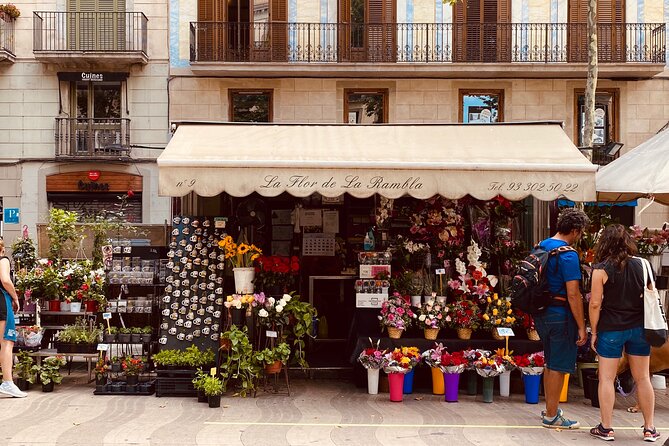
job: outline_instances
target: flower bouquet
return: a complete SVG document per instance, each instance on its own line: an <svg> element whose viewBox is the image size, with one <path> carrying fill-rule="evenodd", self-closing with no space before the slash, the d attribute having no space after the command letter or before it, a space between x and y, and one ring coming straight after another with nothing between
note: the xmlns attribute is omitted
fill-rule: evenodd
<svg viewBox="0 0 669 446"><path fill-rule="evenodd" d="M295 277L298 273L300 269L299 260L297 256L287 257L289 256L260 256L255 259L255 277L254 282L256 286L268 294L276 295L280 295L288 291L293 286Z"/></svg>
<svg viewBox="0 0 669 446"><path fill-rule="evenodd" d="M465 298L460 298L448 306L449 308L448 312L451 319L448 326L457 330L459 339L470 339L472 331L478 329L481 322L481 311L477 304L473 301Z"/></svg>
<svg viewBox="0 0 669 446"><path fill-rule="evenodd" d="M504 370L500 375L500 396L507 397L510 395L510 373L516 366L511 355L512 351L508 352L503 348L501 348L496 350L492 358L504 368Z"/></svg>
<svg viewBox="0 0 669 446"><path fill-rule="evenodd" d="M494 377L500 374L505 371L501 358L497 356L494 355L490 356L483 356L477 360L472 363L474 369L481 377L488 378Z"/></svg>
<svg viewBox="0 0 669 446"><path fill-rule="evenodd" d="M513 361L523 374L532 375L539 375L543 373L545 364L543 351L533 353L529 354L517 355L513 356Z"/></svg>
<svg viewBox="0 0 669 446"><path fill-rule="evenodd" d="M658 255L663 253L669 245L669 228L668 230L666 222L662 229L658 230L650 230L648 227L642 230L640 226L636 225L630 227L631 234L637 244L638 251L640 255Z"/></svg>
<svg viewBox="0 0 669 446"><path fill-rule="evenodd" d="M492 330L493 338L500 340L502 337L498 333L496 329L499 327L511 327L516 323L516 319L511 308L511 302L509 298L499 298L496 292L492 297L488 296L486 299L488 303L485 311L482 316L482 324L483 328L487 328Z"/></svg>
<svg viewBox="0 0 669 446"><path fill-rule="evenodd" d="M464 219L460 210L461 206L455 201L438 196L418 202L417 207L409 217L411 224L409 232L412 239L418 242L432 242L437 251L436 255L439 260L447 258L453 249L460 247L464 240Z"/></svg>
<svg viewBox="0 0 669 446"><path fill-rule="evenodd" d="M239 327L244 324L244 320L255 299L255 295L249 294L233 294L227 296L224 305L228 310L228 314L231 324Z"/></svg>
<svg viewBox="0 0 669 446"><path fill-rule="evenodd" d="M516 309L515 312L516 318L519 325L526 330L527 334L529 340L539 341L540 339L539 335L538 335L533 317L528 313L521 311L523 310Z"/></svg>
<svg viewBox="0 0 669 446"><path fill-rule="evenodd" d="M440 361L440 369L443 374L445 393L445 401L450 402L458 402L458 392L460 376L461 374L469 364L469 361L462 350L451 353L444 351L442 354Z"/></svg>
<svg viewBox="0 0 669 446"><path fill-rule="evenodd" d="M421 306L417 313L417 325L424 330L425 338L429 340L436 340L439 330L452 320L448 314L448 307L433 300L430 300Z"/></svg>
<svg viewBox="0 0 669 446"><path fill-rule="evenodd" d="M380 340L377 340L375 345L370 338L371 347L367 348L360 353L358 360L365 369L367 369L368 379L368 394L378 394L379 370L385 366L387 360L386 358L387 350L379 350L379 346Z"/></svg>
<svg viewBox="0 0 669 446"><path fill-rule="evenodd" d="M486 265L480 262L481 251L477 243L472 240L467 250L467 255L468 265L458 258L455 259L455 267L458 277L449 281L448 285L451 292L457 299L466 296L481 303L485 302L498 282L497 276L489 275L485 269Z"/></svg>
<svg viewBox="0 0 669 446"><path fill-rule="evenodd" d="M420 361L420 354L416 347L404 348L397 348L385 355L386 362L384 366L384 370L388 375L390 391L390 400L396 402L401 402L403 397L405 375L412 371L413 367Z"/></svg>
<svg viewBox="0 0 669 446"><path fill-rule="evenodd" d="M254 296L255 307L254 308L260 324L269 328L274 328L288 325L289 321L289 313L284 311L285 307L292 298L291 294L285 294L279 299L272 297L266 297L263 292Z"/></svg>
<svg viewBox="0 0 669 446"><path fill-rule="evenodd" d="M409 327L412 321L416 316L410 308L406 300L397 293L396 293L383 303L378 318L382 327L387 327L389 337L393 339L398 339L401 337L402 331Z"/></svg>
<svg viewBox="0 0 669 446"><path fill-rule="evenodd" d="M232 266L235 282L235 290L239 293L253 293L254 290L253 283L255 272L253 266L253 262L262 254L262 250L254 245L243 242L235 243L230 236L226 236L223 240L219 241L218 246L224 250L224 259Z"/></svg>

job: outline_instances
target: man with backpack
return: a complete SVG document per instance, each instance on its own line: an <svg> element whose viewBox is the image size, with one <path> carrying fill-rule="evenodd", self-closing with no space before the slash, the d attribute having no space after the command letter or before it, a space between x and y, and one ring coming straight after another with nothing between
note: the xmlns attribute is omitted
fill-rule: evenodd
<svg viewBox="0 0 669 446"><path fill-rule="evenodd" d="M589 222L588 216L581 210L569 207L561 212L557 221L557 232L553 237L543 240L537 250L549 253L545 268L541 273L546 279L549 301L543 311L533 314L538 332L543 343L545 357L544 388L546 403L546 410L542 412L542 426L549 428L576 429L581 425L576 421L566 418L558 405L565 374L574 372L577 354L577 347L586 344L587 338L583 305L580 289L581 272L578 254L571 246L578 241Z"/></svg>

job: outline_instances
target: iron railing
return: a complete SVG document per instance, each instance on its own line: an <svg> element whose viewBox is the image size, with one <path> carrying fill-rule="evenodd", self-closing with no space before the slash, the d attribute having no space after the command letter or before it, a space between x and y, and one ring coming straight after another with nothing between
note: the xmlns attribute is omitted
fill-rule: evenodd
<svg viewBox="0 0 669 446"><path fill-rule="evenodd" d="M33 12L33 50L43 52L124 52L147 53L147 17L140 12Z"/></svg>
<svg viewBox="0 0 669 446"><path fill-rule="evenodd" d="M0 18L0 50L15 55L14 48L15 48L14 29L14 20L6 21Z"/></svg>
<svg viewBox="0 0 669 446"><path fill-rule="evenodd" d="M225 22L190 22L190 57L193 62L383 62L440 63L446 62L533 63L556 63L587 62L587 25L579 23L555 23L437 24L433 23L411 24L362 24L358 25L331 23L247 23ZM599 60L604 63L638 62L643 63L665 63L665 24L642 23L630 24L598 24Z"/></svg>
<svg viewBox="0 0 669 446"><path fill-rule="evenodd" d="M130 151L130 119L124 118L59 118L56 121L55 142L57 158L128 158Z"/></svg>

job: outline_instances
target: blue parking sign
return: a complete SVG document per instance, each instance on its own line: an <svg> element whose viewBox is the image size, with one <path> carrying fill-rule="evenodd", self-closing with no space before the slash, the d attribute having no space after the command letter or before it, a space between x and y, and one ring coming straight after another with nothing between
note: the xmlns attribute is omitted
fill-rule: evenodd
<svg viewBox="0 0 669 446"><path fill-rule="evenodd" d="M19 223L20 213L20 209L18 208L5 208L4 211L4 223L9 224L17 224Z"/></svg>

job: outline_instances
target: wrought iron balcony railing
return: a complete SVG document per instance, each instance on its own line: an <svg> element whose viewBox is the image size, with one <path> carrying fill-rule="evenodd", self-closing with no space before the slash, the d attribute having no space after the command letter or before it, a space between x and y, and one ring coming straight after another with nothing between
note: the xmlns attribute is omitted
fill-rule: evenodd
<svg viewBox="0 0 669 446"><path fill-rule="evenodd" d="M13 20L7 21L0 19L0 51L5 54L5 58L14 57L15 55L14 22Z"/></svg>
<svg viewBox="0 0 669 446"><path fill-rule="evenodd" d="M333 23L246 23L224 22L190 22L190 49L192 62L305 62L326 63L349 62L458 63L476 62L491 63L583 63L587 61L587 25L579 23L555 23L437 24L433 23L413 24L363 24L357 25ZM639 23L641 24L598 24L599 61L603 63L665 63L665 24Z"/></svg>
<svg viewBox="0 0 669 446"><path fill-rule="evenodd" d="M33 51L38 52L92 52L115 53L147 53L147 18L142 12L34 12L33 19Z"/></svg>
<svg viewBox="0 0 669 446"><path fill-rule="evenodd" d="M88 159L92 158L111 159L128 158L130 153L130 119L124 118L56 118L55 144L56 150L56 158L75 158Z"/></svg>

